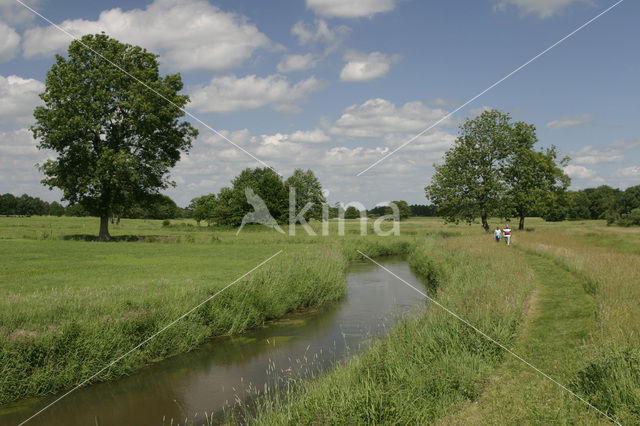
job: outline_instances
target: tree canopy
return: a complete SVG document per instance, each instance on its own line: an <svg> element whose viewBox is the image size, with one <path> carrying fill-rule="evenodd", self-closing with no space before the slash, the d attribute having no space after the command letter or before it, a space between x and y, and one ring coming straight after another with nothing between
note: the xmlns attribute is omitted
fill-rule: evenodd
<svg viewBox="0 0 640 426"><path fill-rule="evenodd" d="M231 187L223 187L217 195L213 194L206 195L192 200L191 207L196 220L206 220L211 224L226 226L240 226L245 215L255 208L247 202L246 189L249 188L264 201L272 217L279 223L285 223L289 218L289 188L294 187L296 196L296 215L310 201L313 205L305 215L305 219L314 218L320 219L322 212L322 204L326 203L319 180L311 170L296 169L290 177L284 181L273 169L266 168L247 168L232 180Z"/></svg>
<svg viewBox="0 0 640 426"><path fill-rule="evenodd" d="M307 203L313 204L304 215L305 220L314 219L320 220L322 217L322 205L326 203L326 199L322 191L322 185L311 169L305 171L299 168L294 170L293 174L284 182L288 194L291 188L295 188L295 198L296 210L300 210L304 208Z"/></svg>
<svg viewBox="0 0 640 426"><path fill-rule="evenodd" d="M41 182L51 188L57 187L63 190L63 198L73 204L79 203L90 213L100 217L99 240L109 240L108 218L116 210L129 207L173 184L167 176L170 168L180 159L181 153L189 150L193 139L197 136L197 130L187 122L178 120L185 114L182 109L189 100L188 96L179 94L183 87L180 74L173 74L163 77L159 76L157 56L140 47L122 43L103 34L83 36L81 40L73 40L68 49L68 59L59 55L47 75L45 91L40 95L45 104L33 110L36 122L31 131L39 141L38 148L54 150L58 156L39 166L46 178Z"/></svg>
<svg viewBox="0 0 640 426"><path fill-rule="evenodd" d="M520 217L520 229L524 228L524 218L538 207L542 199L550 202L567 188L570 180L557 165L555 147L535 152L534 146L537 141L535 126L521 122L512 123L509 115L496 110L491 110L466 120L460 127L460 133L452 148L445 153L444 162L435 166L435 171L431 183L425 189L427 196L446 220L456 222L463 220L470 223L479 216L485 232L490 229L487 220L490 215L509 217L514 213ZM562 159L562 165L569 159Z"/></svg>

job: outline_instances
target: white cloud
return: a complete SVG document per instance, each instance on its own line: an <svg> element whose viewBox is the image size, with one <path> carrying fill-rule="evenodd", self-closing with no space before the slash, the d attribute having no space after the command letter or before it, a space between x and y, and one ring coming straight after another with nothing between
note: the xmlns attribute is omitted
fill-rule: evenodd
<svg viewBox="0 0 640 426"><path fill-rule="evenodd" d="M37 142L33 137L31 131L25 128L20 129L6 132L0 131L0 193L11 193L18 195L25 193L49 200L59 200L61 196L60 191L51 192L39 183L43 177L34 164L41 163L48 158L53 158L53 152L46 150L37 150Z"/></svg>
<svg viewBox="0 0 640 426"><path fill-rule="evenodd" d="M314 68L318 60L310 53L303 55L297 54L289 55L285 55L277 66L277 70L284 73L288 72L297 71L301 71L309 69Z"/></svg>
<svg viewBox="0 0 640 426"><path fill-rule="evenodd" d="M366 100L362 105L353 105L346 108L341 116L330 128L330 134L341 135L349 137L374 138L380 138L386 133L418 133L434 122L447 114L443 109L431 109L419 101L409 102L400 107L396 107L393 103L380 98ZM448 121L441 124L447 126Z"/></svg>
<svg viewBox="0 0 640 426"><path fill-rule="evenodd" d="M577 164L592 165L604 163L612 163L624 161L624 156L621 150L613 148L597 148L592 146L588 146L575 152L572 157L573 162Z"/></svg>
<svg viewBox="0 0 640 426"><path fill-rule="evenodd" d="M272 47L271 41L243 16L230 12L225 12L203 0L186 0L179 2L168 0L156 0L145 8L123 11L119 8L103 11L96 22L79 19L63 21L60 26L77 36L92 33L104 32L123 42L139 45L160 53L160 62L174 69L189 70L201 69L210 70L226 70L240 65L250 58L256 49ZM70 41L69 37L54 27L34 27L25 32L23 45L25 57L47 56L66 49Z"/></svg>
<svg viewBox="0 0 640 426"><path fill-rule="evenodd" d="M312 9L316 14L328 17L353 18L362 17L370 17L377 13L392 11L395 7L395 0L352 0L348 1L340 0L306 0L307 8Z"/></svg>
<svg viewBox="0 0 640 426"><path fill-rule="evenodd" d="M19 34L11 27L0 21L0 63L8 61L14 58L17 54L19 50L20 38Z"/></svg>
<svg viewBox="0 0 640 426"><path fill-rule="evenodd" d="M343 58L347 62L340 73L340 80L344 82L364 82L373 80L382 77L388 73L391 64L397 62L399 58L397 55L389 56L379 52L373 52L368 54L351 50L346 52Z"/></svg>
<svg viewBox="0 0 640 426"><path fill-rule="evenodd" d="M233 131L221 130L222 134L275 168L285 177L296 167L311 168L317 174L325 189L330 189L332 200L358 200L368 206L387 199L397 199L399 192L412 203L424 199L423 187L428 183L431 167L454 142L455 135L442 128L437 128L417 138L409 145L395 154L392 159L381 164L370 173L384 179L363 180L355 177L357 173L446 114L443 110L429 108L420 102L411 102L397 106L385 99L370 99L362 104L348 107L335 121L322 123L315 129L252 135L248 129ZM232 147L221 137L203 131L191 154L180 162L174 172L185 178L188 194L170 194L186 200L203 193L215 191L224 186L245 167L261 166L245 154ZM407 182L420 183L407 186Z"/></svg>
<svg viewBox="0 0 640 426"><path fill-rule="evenodd" d="M594 119L593 115L589 114L581 114L583 115L571 116L566 116L559 118L561 119L554 120L546 124L546 127L556 129L570 127L587 127L592 124Z"/></svg>
<svg viewBox="0 0 640 426"><path fill-rule="evenodd" d="M291 33L298 38L299 45L307 45L320 44L324 46L324 54L327 54L337 49L348 35L351 30L347 27L342 25L331 28L324 19L316 19L313 24L307 24L303 21L299 21L291 28Z"/></svg>
<svg viewBox="0 0 640 426"><path fill-rule="evenodd" d="M480 115L484 112L491 111L495 109L489 106L483 105L483 106L476 108L470 110L470 115L472 116L476 116Z"/></svg>
<svg viewBox="0 0 640 426"><path fill-rule="evenodd" d="M304 131L300 130L296 131L289 136L289 139L294 142L307 143L319 143L328 142L332 139L321 129L315 129L310 131Z"/></svg>
<svg viewBox="0 0 640 426"><path fill-rule="evenodd" d="M616 176L629 179L636 179L636 183L640 177L640 167L638 166L631 166L619 170L616 172Z"/></svg>
<svg viewBox="0 0 640 426"><path fill-rule="evenodd" d="M457 101L450 99L439 98L430 99L427 103L431 105L450 107L456 106L458 103Z"/></svg>
<svg viewBox="0 0 640 426"><path fill-rule="evenodd" d="M627 150L631 150L635 149L640 148L640 139L637 139L633 140L625 140L612 142L610 145L611 147Z"/></svg>
<svg viewBox="0 0 640 426"><path fill-rule="evenodd" d="M572 165L570 164L563 168L564 172L572 178L585 179L592 179L597 176L595 171L579 165Z"/></svg>
<svg viewBox="0 0 640 426"><path fill-rule="evenodd" d="M0 0L0 17L2 21L9 23L15 27L21 27L32 22L36 18L35 14L14 0ZM36 11L42 2L42 0L30 0L27 4Z"/></svg>
<svg viewBox="0 0 640 426"><path fill-rule="evenodd" d="M31 131L25 128L20 129L7 132L0 132L0 153L3 156L33 156L38 154L37 143L33 137Z"/></svg>
<svg viewBox="0 0 640 426"><path fill-rule="evenodd" d="M287 79L278 75L272 75L264 78L253 75L249 75L241 78L231 75L222 77L214 77L207 86L196 89L191 96L191 102L190 107L200 112L208 112L225 113L240 110L254 109L269 105L280 110L286 110L297 106L296 104L305 101L309 94L321 89L324 83L313 76L291 85Z"/></svg>
<svg viewBox="0 0 640 426"><path fill-rule="evenodd" d="M519 8L522 14L534 14L541 18L548 18L554 15L562 13L564 9L573 3L577 3L577 0L500 0L495 6L495 10L504 10L510 5ZM585 3L590 3L589 1L581 0Z"/></svg>
<svg viewBox="0 0 640 426"><path fill-rule="evenodd" d="M26 79L13 75L6 77L0 75L0 125L14 127L27 125L33 122L33 109L42 102L38 96L40 92L44 91L45 85L41 82L34 79Z"/></svg>

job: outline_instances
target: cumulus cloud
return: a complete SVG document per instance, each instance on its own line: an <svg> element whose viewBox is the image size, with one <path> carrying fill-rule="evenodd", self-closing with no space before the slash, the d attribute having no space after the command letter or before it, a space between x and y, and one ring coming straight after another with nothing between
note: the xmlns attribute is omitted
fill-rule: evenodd
<svg viewBox="0 0 640 426"><path fill-rule="evenodd" d="M323 87L324 83L313 76L291 85L287 79L278 75L272 75L264 78L252 75L239 78L234 75L219 77L214 77L207 86L201 87L192 92L190 107L200 112L207 112L226 113L241 110L254 109L269 105L278 110L285 111L296 108L298 103L305 101L309 94L319 90Z"/></svg>
<svg viewBox="0 0 640 426"><path fill-rule="evenodd" d="M370 138L381 137L386 133L417 133L423 130L431 124L447 114L444 110L430 108L418 101L405 103L402 107L397 107L389 101L380 98L366 100L363 104L350 106L345 109L340 117L330 128L330 134L352 137ZM445 126L451 123L443 122Z"/></svg>
<svg viewBox="0 0 640 426"><path fill-rule="evenodd" d="M382 77L388 73L391 64L397 62L400 58L396 55L389 56L380 52L373 52L368 54L352 50L348 50L345 54L343 58L347 62L340 73L340 80L344 82L367 82Z"/></svg>
<svg viewBox="0 0 640 426"><path fill-rule="evenodd" d="M34 196L38 196L50 200L59 200L61 195L60 191L51 192L39 183L43 176L34 165L54 156L50 151L36 149L37 141L32 137L32 133L25 128L15 130L4 132L0 131L0 193L11 193L18 195L25 193Z"/></svg>
<svg viewBox="0 0 640 426"><path fill-rule="evenodd" d="M348 1L340 0L306 0L307 8L313 10L316 14L328 17L351 18L366 17L370 17L378 13L392 11L395 7L396 0L352 0Z"/></svg>
<svg viewBox="0 0 640 426"><path fill-rule="evenodd" d="M303 55L298 54L286 55L283 58L277 66L277 70L284 73L288 72L297 71L301 71L310 69L316 67L317 60L312 53L307 54Z"/></svg>
<svg viewBox="0 0 640 426"><path fill-rule="evenodd" d="M638 166L631 166L619 170L616 172L616 176L628 179L636 179L636 183L640 177L640 167Z"/></svg>
<svg viewBox="0 0 640 426"><path fill-rule="evenodd" d="M330 27L324 19L316 19L313 24L308 24L303 21L299 21L292 26L291 33L297 37L299 45L323 45L325 55L337 49L342 43L348 35L351 30L347 27L342 25L333 27Z"/></svg>
<svg viewBox="0 0 640 426"><path fill-rule="evenodd" d="M78 19L64 21L59 25L76 36L92 33L104 32L123 42L139 45L160 53L160 62L174 69L189 70L203 69L208 70L226 70L241 65L250 58L256 49L273 47L271 41L243 16L235 13L223 11L204 0L187 0L179 2L168 0L156 0L144 9L136 9L124 11L119 8L103 11L97 21ZM52 26L28 29L24 34L23 47L25 58L47 56L66 49L70 41L68 36Z"/></svg>
<svg viewBox="0 0 640 426"><path fill-rule="evenodd" d="M307 143L319 143L328 142L332 139L321 129L315 129L310 131L304 131L300 130L296 131L289 136L289 139L294 142Z"/></svg>
<svg viewBox="0 0 640 426"><path fill-rule="evenodd" d="M565 116L558 119L550 122L546 124L547 128L557 129L569 127L587 127L592 124L594 119L593 115L589 114L581 114L583 115L571 116Z"/></svg>
<svg viewBox="0 0 640 426"><path fill-rule="evenodd" d="M575 164L592 165L604 163L612 163L624 161L624 153L619 149L607 147L602 148L598 148L591 146L586 146L586 147L573 153L572 158Z"/></svg>
<svg viewBox="0 0 640 426"><path fill-rule="evenodd" d="M11 27L0 21L0 63L8 61L14 58L17 54L19 50L20 41L20 37L18 33Z"/></svg>
<svg viewBox="0 0 640 426"><path fill-rule="evenodd" d="M219 130L222 134L273 167L285 177L298 167L311 168L317 174L323 185L331 194L330 199L336 201L360 201L368 206L384 200L397 199L399 192L411 202L418 202L424 199L423 187L428 183L428 177L433 170L432 166L454 142L456 136L441 126L419 137L394 155L393 159L382 163L369 173L383 179L364 180L354 177L357 173L418 133L430 124L446 115L446 110L432 109L419 102L410 102L397 106L385 99L371 99L361 104L349 106L334 120L321 122L318 127L265 134L253 134L247 129L231 130ZM221 137L203 130L191 154L183 159L175 168L175 175L184 177L186 193L178 191L169 193L184 204L199 194L218 191L220 187L229 185L230 179L246 167L262 166L241 151L231 146ZM406 182L419 182L419 185L406 185ZM445 121L444 126L452 124Z"/></svg>
<svg viewBox="0 0 640 426"><path fill-rule="evenodd" d="M42 103L38 95L43 91L45 87L43 83L34 79L27 79L13 75L6 77L0 75L0 125L4 127L9 126L13 128L30 124L34 121L33 116L33 109L38 105Z"/></svg>
<svg viewBox="0 0 640 426"><path fill-rule="evenodd" d="M510 6L515 6L520 10L522 14L534 14L541 18L548 18L563 12L565 8L574 3L578 3L578 0L501 0L495 5L495 9L500 11L504 10ZM581 0L582 2L587 3L587 1Z"/></svg>
<svg viewBox="0 0 640 426"><path fill-rule="evenodd" d="M573 178L584 179L591 179L596 177L597 175L595 171L586 167L578 165L574 165L570 164L563 169L566 174Z"/></svg>
<svg viewBox="0 0 640 426"><path fill-rule="evenodd" d="M0 0L0 17L2 21L9 23L15 27L21 27L30 23L36 18L35 14L14 0ZM42 0L29 0L28 5L35 10L37 10L42 2Z"/></svg>

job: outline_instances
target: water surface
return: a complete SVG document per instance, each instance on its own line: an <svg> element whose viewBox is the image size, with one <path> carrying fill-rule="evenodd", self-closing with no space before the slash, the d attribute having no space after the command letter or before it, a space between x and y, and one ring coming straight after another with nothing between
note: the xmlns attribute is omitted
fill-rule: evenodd
<svg viewBox="0 0 640 426"><path fill-rule="evenodd" d="M347 276L347 295L343 299L320 310L296 314L235 337L214 338L196 350L167 359L121 379L87 386L72 393L30 421L28 425L156 425L184 423L185 419L198 424L204 420L204 413L219 412L237 399L246 399L255 392L273 384L276 378L297 377L325 368L364 348L371 336L379 336L389 331L397 319L413 310L424 309L425 298L378 266L368 262L351 264ZM0 424L18 424L55 399L51 396L0 407ZM420 283L404 260L392 256L379 262L404 279L415 285Z"/></svg>

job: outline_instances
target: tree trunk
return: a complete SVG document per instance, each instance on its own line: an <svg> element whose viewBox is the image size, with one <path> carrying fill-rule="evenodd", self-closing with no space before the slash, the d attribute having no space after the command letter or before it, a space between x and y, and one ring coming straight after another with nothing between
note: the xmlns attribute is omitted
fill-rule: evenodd
<svg viewBox="0 0 640 426"><path fill-rule="evenodd" d="M482 215L481 218L482 222L482 226L485 231L485 232L489 232L489 226L487 221L487 217L486 215Z"/></svg>
<svg viewBox="0 0 640 426"><path fill-rule="evenodd" d="M104 215L100 217L100 229L98 239L98 241L110 241L111 239L108 228L109 222L109 215Z"/></svg>
<svg viewBox="0 0 640 426"><path fill-rule="evenodd" d="M524 230L524 225L525 217L522 213L520 216L519 225L518 229L520 230Z"/></svg>

